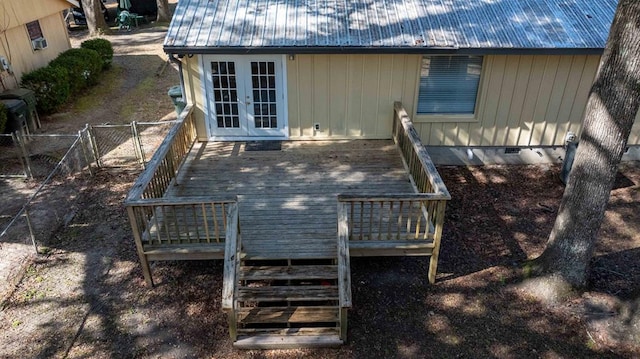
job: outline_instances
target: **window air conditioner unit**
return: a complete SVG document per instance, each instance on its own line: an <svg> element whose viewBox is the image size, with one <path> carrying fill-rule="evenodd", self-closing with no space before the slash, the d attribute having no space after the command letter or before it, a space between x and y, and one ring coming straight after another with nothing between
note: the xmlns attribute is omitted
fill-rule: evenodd
<svg viewBox="0 0 640 359"><path fill-rule="evenodd" d="M47 43L46 39L41 37L42 38L39 38L32 40L32 46L34 50L39 50L44 49L47 47Z"/></svg>

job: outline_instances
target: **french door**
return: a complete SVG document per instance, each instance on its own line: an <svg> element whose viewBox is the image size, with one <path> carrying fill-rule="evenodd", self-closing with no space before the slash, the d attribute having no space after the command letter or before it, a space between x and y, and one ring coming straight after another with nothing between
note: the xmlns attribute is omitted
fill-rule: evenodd
<svg viewBox="0 0 640 359"><path fill-rule="evenodd" d="M282 57L278 55L254 56L204 56L203 60L208 106L208 122L210 133L213 137L286 137L286 118L284 112L285 102L284 102Z"/></svg>

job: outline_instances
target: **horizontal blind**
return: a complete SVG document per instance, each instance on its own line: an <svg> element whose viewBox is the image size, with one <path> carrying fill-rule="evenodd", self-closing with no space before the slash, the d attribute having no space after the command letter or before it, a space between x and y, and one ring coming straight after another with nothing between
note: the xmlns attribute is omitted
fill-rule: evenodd
<svg viewBox="0 0 640 359"><path fill-rule="evenodd" d="M475 107L482 65L482 56L424 56L422 62L417 113L422 114L473 114Z"/></svg>

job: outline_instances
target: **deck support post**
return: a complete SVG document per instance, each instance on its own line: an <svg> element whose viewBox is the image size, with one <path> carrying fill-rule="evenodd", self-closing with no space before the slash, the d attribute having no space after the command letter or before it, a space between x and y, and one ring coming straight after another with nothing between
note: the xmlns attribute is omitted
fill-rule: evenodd
<svg viewBox="0 0 640 359"><path fill-rule="evenodd" d="M127 206L128 215L132 228L137 251L142 268L144 277L146 282L148 286L153 287L154 283L152 277L149 263L143 249L141 234L138 225L134 207Z"/></svg>
<svg viewBox="0 0 640 359"><path fill-rule="evenodd" d="M436 212L434 235L433 243L434 245L430 260L428 276L429 281L432 285L435 283L440 245L441 239L444 220L444 214L446 206L446 201L442 200L438 202Z"/></svg>
<svg viewBox="0 0 640 359"><path fill-rule="evenodd" d="M348 308L342 307L344 308L340 308L340 338L345 344L347 340L348 320Z"/></svg>

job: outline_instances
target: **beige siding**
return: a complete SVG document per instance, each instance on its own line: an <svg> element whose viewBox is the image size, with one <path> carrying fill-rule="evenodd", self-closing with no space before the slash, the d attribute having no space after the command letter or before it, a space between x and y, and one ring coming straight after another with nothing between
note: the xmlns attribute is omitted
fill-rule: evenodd
<svg viewBox="0 0 640 359"><path fill-rule="evenodd" d="M181 59L183 66L183 76L187 102L194 105L193 113L195 117L196 126L199 140L204 141L208 139L207 134L204 109L206 100L202 81L200 73L200 56L194 56L192 57L185 57Z"/></svg>
<svg viewBox="0 0 640 359"><path fill-rule="evenodd" d="M63 0L0 0L0 9L4 14L0 20L2 22L3 28L10 28L22 25L28 22L44 18L53 14L59 13L66 9L71 8L73 5L67 1Z"/></svg>
<svg viewBox="0 0 640 359"><path fill-rule="evenodd" d="M286 64L288 83L288 108L290 135L291 139L330 138L391 138L393 101L402 101L408 108L412 108L417 84L419 67L419 56L411 55L297 55L294 60L288 60ZM314 132L314 124L319 124L320 130Z"/></svg>
<svg viewBox="0 0 640 359"><path fill-rule="evenodd" d="M589 90L599 63L599 56L546 56L540 55L524 56L485 56L475 118L413 116L417 130L425 144L435 146L559 146L563 144L567 131L579 132ZM390 138L393 102L401 101L409 112L415 112L420 61L420 55L355 55L296 55L294 60L286 59L287 77L289 134L291 139ZM196 115L200 139L205 139L204 103L198 58L185 58L185 83L189 100L196 105ZM629 139L631 145L640 145L640 121L637 121ZM313 131L316 123L320 125L320 131Z"/></svg>
<svg viewBox="0 0 640 359"><path fill-rule="evenodd" d="M599 56L485 56L480 90L475 118L466 122L456 122L454 118L441 117L415 116L422 139L429 145L462 146L553 146L562 145L567 131L579 132L588 93L599 62Z"/></svg>
<svg viewBox="0 0 640 359"><path fill-rule="evenodd" d="M0 26L7 30L0 34L0 55L8 59L14 73L0 72L1 87L6 88L12 88L17 87L23 74L46 65L61 52L70 48L68 35L61 11L71 6L67 1L0 0L0 8L6 17L0 20ZM38 19L42 32L48 44L47 49L33 51L25 23ZM28 12L23 9L30 9Z"/></svg>

